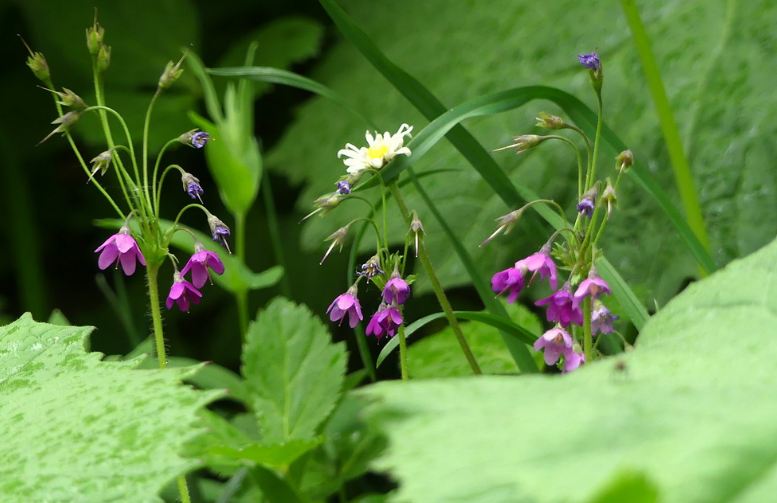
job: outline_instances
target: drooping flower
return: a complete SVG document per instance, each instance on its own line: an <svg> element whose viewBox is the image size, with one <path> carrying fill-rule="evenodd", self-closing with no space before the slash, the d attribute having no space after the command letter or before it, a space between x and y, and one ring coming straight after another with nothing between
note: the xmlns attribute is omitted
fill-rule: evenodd
<svg viewBox="0 0 777 503"><path fill-rule="evenodd" d="M198 289L203 287L210 278L210 274L209 269L219 275L223 274L225 269L223 263L215 252L205 249L201 243L195 243L195 252L190 258L181 271L181 277L190 272L193 285Z"/></svg>
<svg viewBox="0 0 777 503"><path fill-rule="evenodd" d="M627 149L619 153L616 157L616 163L620 172L627 171L633 164L634 160L634 156L632 151Z"/></svg>
<svg viewBox="0 0 777 503"><path fill-rule="evenodd" d="M210 135L206 132L195 129L193 129L179 136L178 141L183 144L198 149L202 149L207 143L210 139Z"/></svg>
<svg viewBox="0 0 777 503"><path fill-rule="evenodd" d="M420 239L424 233L424 229L423 225L416 212L412 211L412 217L410 227L410 231L414 237L414 244L415 256L417 259L419 251Z"/></svg>
<svg viewBox="0 0 777 503"><path fill-rule="evenodd" d="M58 126L39 142L38 145L44 142L57 133L61 133L63 134L68 131L70 127L78 121L82 112L77 110L72 110L57 118L51 122L52 125L56 124Z"/></svg>
<svg viewBox="0 0 777 503"><path fill-rule="evenodd" d="M355 284L344 293L335 298L327 310L331 321L339 321L341 325L347 314L349 321L349 326L354 329L363 318L360 304L357 296L358 290Z"/></svg>
<svg viewBox="0 0 777 503"><path fill-rule="evenodd" d="M597 52L591 52L578 55L578 60L581 65L587 68L596 72L601 69L601 62L599 56Z"/></svg>
<svg viewBox="0 0 777 503"><path fill-rule="evenodd" d="M557 270L554 262L550 255L550 248L547 246L543 246L540 251L529 256L515 263L515 268L520 269L524 268L528 271L533 273L533 275L539 274L542 279L548 278L551 288L555 290L557 287Z"/></svg>
<svg viewBox="0 0 777 503"><path fill-rule="evenodd" d="M396 272L394 272L389 280L384 287L382 294L383 300L388 304L404 304L410 295L410 287L406 281Z"/></svg>
<svg viewBox="0 0 777 503"><path fill-rule="evenodd" d="M569 283L565 283L561 288L549 296L534 302L538 306L547 306L546 311L546 316L548 321L561 323L562 325L567 326L571 323L582 325L583 321L583 314L576 303L570 287Z"/></svg>
<svg viewBox="0 0 777 503"><path fill-rule="evenodd" d="M198 178L187 172L184 172L181 178L183 186L184 191L193 199L197 199L202 203L201 197L204 193L203 189Z"/></svg>
<svg viewBox="0 0 777 503"><path fill-rule="evenodd" d="M172 309L173 305L176 304L181 312L189 312L190 304L199 304L203 294L193 285L182 277L181 273L176 271L174 274L174 280L167 297L165 306L168 310Z"/></svg>
<svg viewBox="0 0 777 503"><path fill-rule="evenodd" d="M213 240L220 243L231 253L227 240L230 235L230 229L222 220L209 213L207 218L212 237Z"/></svg>
<svg viewBox="0 0 777 503"><path fill-rule="evenodd" d="M603 294L609 294L610 292L609 286L605 280L598 276L593 266L589 272L588 278L582 281L575 292L574 297L575 305L578 306L581 304L585 297L597 298Z"/></svg>
<svg viewBox="0 0 777 503"><path fill-rule="evenodd" d="M498 272L492 276L491 281L492 290L498 295L508 291L510 292L507 299L508 303L514 303L519 295L524 286L523 270L512 267Z"/></svg>
<svg viewBox="0 0 777 503"><path fill-rule="evenodd" d="M519 209L510 212L497 218L496 221L498 225L497 229L478 246L483 247L496 237L498 234L502 233L507 236L521 217L524 209Z"/></svg>
<svg viewBox="0 0 777 503"><path fill-rule="evenodd" d="M594 200L590 195L585 195L579 202L577 205L577 210L580 214L589 218L592 216L594 209L595 205Z"/></svg>
<svg viewBox="0 0 777 503"><path fill-rule="evenodd" d="M600 333L605 334L612 333L614 329L613 326L614 321L618 319L618 317L610 312L602 303L597 301L594 305L594 308L592 312L591 323L592 334L596 335Z"/></svg>
<svg viewBox="0 0 777 503"><path fill-rule="evenodd" d="M544 352L544 360L547 365L555 365L558 361L560 357L568 352L572 351L573 343L571 335L563 328L558 325L547 331L535 341L533 346L535 350Z"/></svg>
<svg viewBox="0 0 777 503"><path fill-rule="evenodd" d="M399 327L403 322L403 318L401 313L397 307L384 305L371 317L366 330L366 335L374 335L379 341L385 334L389 337L394 337Z"/></svg>
<svg viewBox="0 0 777 503"><path fill-rule="evenodd" d="M365 137L368 147L358 147L349 143L337 153L338 158L343 158L349 174L356 176L369 168L380 169L398 155L410 155L411 151L404 144L404 138L411 135L413 127L403 123L395 134L387 132L381 134L376 131L374 135L367 131Z"/></svg>
<svg viewBox="0 0 777 503"><path fill-rule="evenodd" d="M108 149L110 150L104 151L93 158L90 162L92 166L89 179L87 181L88 184L98 171L102 177L106 173L110 165L112 158L112 150Z"/></svg>
<svg viewBox="0 0 777 503"><path fill-rule="evenodd" d="M341 252L342 250L343 244L348 232L348 226L337 229L336 231L326 238L326 240L330 240L332 241L329 247L320 262L320 266L324 262L329 255L336 246L339 246Z"/></svg>
<svg viewBox="0 0 777 503"><path fill-rule="evenodd" d="M356 271L357 275L361 276L368 280L369 280L376 276L385 273L380 266L380 258L376 255L371 257L367 262L361 265L360 270Z"/></svg>
<svg viewBox="0 0 777 503"><path fill-rule="evenodd" d="M118 265L120 262L125 275L130 276L136 271L136 262L139 262L143 266L147 265L145 259L135 240L132 236L128 227L125 225L120 228L119 232L111 236L100 246L94 252L101 252L98 261L98 267L103 271L112 264Z"/></svg>
<svg viewBox="0 0 777 503"><path fill-rule="evenodd" d="M346 180L341 180L337 182L337 191L336 189L337 194L342 195L347 195L351 193L351 184Z"/></svg>
<svg viewBox="0 0 777 503"><path fill-rule="evenodd" d="M547 139L549 137L530 134L521 135L514 138L514 143L506 146L495 149L495 151L500 151L510 149L516 149L516 154L520 154L533 148Z"/></svg>
<svg viewBox="0 0 777 503"><path fill-rule="evenodd" d="M584 352L576 351L573 349L568 349L563 353L564 361L563 368L563 372L566 373L570 372L576 369L583 363L585 363L585 356Z"/></svg>

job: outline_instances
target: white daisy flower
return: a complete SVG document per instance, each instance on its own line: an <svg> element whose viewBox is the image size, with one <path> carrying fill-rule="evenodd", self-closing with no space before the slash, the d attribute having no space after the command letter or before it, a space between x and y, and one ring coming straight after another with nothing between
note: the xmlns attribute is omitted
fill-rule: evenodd
<svg viewBox="0 0 777 503"><path fill-rule="evenodd" d="M349 174L356 176L368 168L380 169L397 155L410 155L411 151L403 145L405 136L410 136L413 127L403 123L394 135L387 132L380 134L376 131L374 136L368 130L365 135L368 146L359 148L349 143L337 153L338 158L343 158Z"/></svg>

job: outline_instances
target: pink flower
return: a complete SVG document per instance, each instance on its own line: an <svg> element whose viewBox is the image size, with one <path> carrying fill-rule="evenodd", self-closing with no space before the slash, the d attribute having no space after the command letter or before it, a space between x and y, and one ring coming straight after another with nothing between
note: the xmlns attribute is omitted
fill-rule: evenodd
<svg viewBox="0 0 777 503"><path fill-rule="evenodd" d="M613 325L614 321L618 319L618 317L610 312L601 302L596 301L592 313L591 324L592 330L592 334L596 335L600 333L605 334L612 333L614 329Z"/></svg>
<svg viewBox="0 0 777 503"><path fill-rule="evenodd" d="M401 312L396 307L390 306L391 307L383 306L372 317L367 327L366 332L367 335L374 335L379 341L385 333L389 337L394 337L399 327L403 322L403 318Z"/></svg>
<svg viewBox="0 0 777 503"><path fill-rule="evenodd" d="M174 281L171 287L166 300L166 308L171 310L175 303L181 312L189 312L190 303L199 304L202 297L202 293L190 283L184 279L179 272L174 272Z"/></svg>
<svg viewBox="0 0 777 503"><path fill-rule="evenodd" d="M196 242L195 247L195 252L190 258L181 271L181 275L184 276L191 271L192 284L198 289L203 287L206 281L210 279L209 268L219 275L223 274L224 270L224 265L217 254L204 248L202 244Z"/></svg>
<svg viewBox="0 0 777 503"><path fill-rule="evenodd" d="M563 372L566 373L570 372L578 368L581 364L585 362L585 357L584 353L575 351L570 349L563 354L564 358Z"/></svg>
<svg viewBox="0 0 777 503"><path fill-rule="evenodd" d="M557 270L554 262L550 255L549 247L544 246L540 251L529 256L515 263L515 268L520 270L524 269L533 273L532 279L537 273L543 279L548 278L551 288L555 290L557 287Z"/></svg>
<svg viewBox="0 0 777 503"><path fill-rule="evenodd" d="M548 321L557 322L567 327L571 322L582 326L583 320L583 315L572 294L569 283L565 283L562 288L547 297L537 301L534 305L541 306L547 306L546 315Z"/></svg>
<svg viewBox="0 0 777 503"><path fill-rule="evenodd" d="M579 306L585 298L589 296L593 299L599 298L602 294L609 294L610 292L609 286L605 280L598 276L594 268L592 267L589 273L588 278L582 281L575 292L574 297L576 306Z"/></svg>
<svg viewBox="0 0 777 503"><path fill-rule="evenodd" d="M350 328L355 328L363 318L360 304L357 297L357 288L354 284L347 292L340 295L332 302L327 310L331 321L340 321L340 325L343 319L348 315Z"/></svg>
<svg viewBox="0 0 777 503"><path fill-rule="evenodd" d="M126 276L130 276L136 271L136 261L145 266L146 262L144 257L134 238L131 236L128 226L122 226L118 232L107 239L95 252L101 252L98 261L98 266L102 271L114 263L118 265L119 261Z"/></svg>
<svg viewBox="0 0 777 503"><path fill-rule="evenodd" d="M404 304L410 295L410 285L396 273L394 273L385 286L382 293L383 298L386 303L389 304L396 302L396 304Z"/></svg>
<svg viewBox="0 0 777 503"><path fill-rule="evenodd" d="M499 272L498 272L492 276L491 282L492 290L498 294L498 295L508 291L510 292L507 299L508 303L512 303L515 302L524 286L523 270L514 267L512 267Z"/></svg>
<svg viewBox="0 0 777 503"><path fill-rule="evenodd" d="M572 350L573 343L571 335L564 329L560 326L556 326L546 332L536 340L533 346L536 351L544 351L544 360L547 365L555 365L561 356Z"/></svg>

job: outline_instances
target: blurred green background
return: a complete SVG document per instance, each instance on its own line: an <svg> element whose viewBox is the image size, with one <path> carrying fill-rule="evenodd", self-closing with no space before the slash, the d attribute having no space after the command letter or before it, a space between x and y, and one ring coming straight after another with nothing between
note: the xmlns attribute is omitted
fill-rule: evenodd
<svg viewBox="0 0 777 503"><path fill-rule="evenodd" d="M141 277L123 279L109 270L104 281L116 292L124 286L134 315L131 327L116 316L104 294L93 251L108 233L93 226L94 219L112 216L98 194L88 185L66 143L57 137L35 148L56 115L51 103L23 63L27 54L16 36L17 32L47 57L55 83L90 98L89 59L84 44L84 30L91 22L96 6L114 55L106 77L107 101L125 114L135 132L164 64L189 46L211 67L239 64L250 40L259 40L256 64L287 68L319 80L342 94L382 129L394 131L404 121L420 129L428 122L341 37L319 5L313 1L211 3L195 1L73 2L0 1L3 119L0 123L3 221L0 248L0 300L6 320L30 309L39 320L58 307L72 323L98 326L92 347L108 353L125 352L146 333L144 287ZM604 59L606 120L666 189L675 194L668 158L636 53L618 2L530 1L343 1L343 6L393 60L432 90L448 107L484 93L525 85L549 84L574 93L593 107L593 95L574 55L596 49ZM771 118L777 103L772 81L777 34L770 23L777 10L773 1L702 0L677 2L649 0L639 2L692 168L716 259L721 265L770 241L777 230L777 176L773 167L775 122ZM321 240L360 211L359 205L345 205L329 217L298 226L313 198L328 190L344 168L334 155L346 141L359 142L367 125L335 104L295 89L262 87L255 105L256 126L280 219L291 296L323 314L330 299L345 289L345 255L339 255L320 268ZM615 219L603 243L606 254L651 309L663 304L697 275L695 265L666 218L649 197L625 180ZM454 149L442 142L416 166L419 172L442 167L458 171L425 179L424 184L486 276L539 247L550 232L530 235L523 226L483 251L476 246L493 228L493 219L509 211ZM176 353L236 365L239 345L232 298L210 286L206 301L189 314L169 313L166 327ZM575 184L574 160L566 149L541 149L520 157L504 151L493 155L511 178L573 209ZM159 146L166 138L192 127L187 111L203 111L199 86L189 71L159 103L152 126L152 143ZM431 252L458 309L480 306L455 255L413 191L407 195L424 220ZM551 104L533 103L510 113L468 121L466 125L489 150L507 144L514 135L531 132L538 111L558 112ZM257 203L248 218L248 265L257 272L274 264L263 206ZM209 208L225 216L201 153L177 148L174 157L204 182ZM101 151L94 127L86 122L74 129L87 157ZM422 281L408 314L409 320L435 309ZM188 201L171 183L163 204L169 216ZM251 294L252 313L280 291L280 286ZM405 231L397 218L391 234L399 240ZM605 150L603 160L616 154Z"/></svg>

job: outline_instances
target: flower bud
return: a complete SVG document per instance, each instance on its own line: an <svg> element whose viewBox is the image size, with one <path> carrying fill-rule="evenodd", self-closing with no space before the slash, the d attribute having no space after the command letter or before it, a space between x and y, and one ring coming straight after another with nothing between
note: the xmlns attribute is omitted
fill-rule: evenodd
<svg viewBox="0 0 777 503"><path fill-rule="evenodd" d="M601 197L602 201L607 204L607 217L610 218L612 210L614 205L617 201L616 192L609 179L608 178L606 186L603 192Z"/></svg>
<svg viewBox="0 0 777 503"><path fill-rule="evenodd" d="M545 112L540 112L536 118L537 122L535 126L547 129L556 130L565 128L567 125L561 117L554 115L549 114Z"/></svg>
<svg viewBox="0 0 777 503"><path fill-rule="evenodd" d="M479 245L481 247L487 244L502 232L506 236L512 229L521 217L523 212L523 208L516 210L501 216L496 219L498 226L496 230Z"/></svg>
<svg viewBox="0 0 777 503"><path fill-rule="evenodd" d="M595 207L595 203L598 193L597 187L595 184L589 191L584 194L582 198L579 202L577 206L577 211L582 215L591 218Z"/></svg>
<svg viewBox="0 0 777 503"><path fill-rule="evenodd" d="M86 43L89 53L94 55L98 54L103 44L104 32L104 28L99 24L95 18L93 26L86 29Z"/></svg>
<svg viewBox="0 0 777 503"><path fill-rule="evenodd" d="M339 246L339 251L342 251L343 244L347 235L348 230L348 226L344 226L346 227L341 227L325 239L325 241L332 241L329 247L320 262L321 266L334 248L335 246Z"/></svg>
<svg viewBox="0 0 777 503"><path fill-rule="evenodd" d="M326 194L317 198L314 202L314 210L303 218L302 221L306 220L315 214L322 212L326 212L337 207L344 198L344 197L336 192L331 194Z"/></svg>
<svg viewBox="0 0 777 503"><path fill-rule="evenodd" d="M336 192L340 195L347 195L351 193L351 184L346 180L341 180L336 183L337 188Z"/></svg>
<svg viewBox="0 0 777 503"><path fill-rule="evenodd" d="M46 60L42 53L38 52L30 52L30 56L27 57L26 63L36 78L44 82L48 82L50 79L50 71Z"/></svg>
<svg viewBox="0 0 777 503"><path fill-rule="evenodd" d="M528 135L522 135L514 138L514 143L510 145L496 149L495 151L499 151L514 148L516 149L516 154L519 154L532 148L544 141L547 137L530 134Z"/></svg>
<svg viewBox="0 0 777 503"><path fill-rule="evenodd" d="M82 98L69 89L63 87L63 92L56 91L52 91L59 97L58 103L64 106L80 110L87 108L86 104Z"/></svg>
<svg viewBox="0 0 777 503"><path fill-rule="evenodd" d="M103 176L107 171L109 167L112 160L112 150L107 150L94 157L90 162L92 165L92 170L89 178L87 182L88 184L99 170L101 176Z"/></svg>
<svg viewBox="0 0 777 503"><path fill-rule="evenodd" d="M80 111L73 110L59 117L50 123L53 124L57 124L57 127L52 131L37 144L43 143L56 133L63 133L67 131L73 124L77 122L80 117L81 113Z"/></svg>
<svg viewBox="0 0 777 503"><path fill-rule="evenodd" d="M578 55L578 60L580 64L589 70L592 85L598 94L600 95L603 81L603 68L598 53L592 52Z"/></svg>
<svg viewBox="0 0 777 503"><path fill-rule="evenodd" d="M183 72L181 65L183 58L176 63L169 61L166 66L165 69L159 79L158 86L161 89L166 89L170 87L180 77Z"/></svg>
<svg viewBox="0 0 777 503"><path fill-rule="evenodd" d="M179 136L178 141L183 144L195 148L200 149L204 147L210 139L210 135L206 132L195 129L193 129Z"/></svg>
<svg viewBox="0 0 777 503"><path fill-rule="evenodd" d="M415 211L412 211L412 217L410 227L410 232L414 233L415 256L417 259L419 250L419 237L423 236L424 232L424 228L422 223Z"/></svg>
<svg viewBox="0 0 777 503"><path fill-rule="evenodd" d="M633 165L634 159L632 151L627 149L623 151L616 156L616 163L620 172L622 172L627 170Z"/></svg>
<svg viewBox="0 0 777 503"><path fill-rule="evenodd" d="M222 244L231 255L231 251L226 238L230 236L230 229L225 223L212 214L208 214L207 220L213 240Z"/></svg>
<svg viewBox="0 0 777 503"><path fill-rule="evenodd" d="M101 45L98 52L97 57L97 67L98 71L105 71L110 66L111 52L111 47L107 45Z"/></svg>
<svg viewBox="0 0 777 503"><path fill-rule="evenodd" d="M193 199L198 199L202 203L201 195L205 194L203 189L198 178L187 172L184 172L181 178L183 186L183 190Z"/></svg>
<svg viewBox="0 0 777 503"><path fill-rule="evenodd" d="M374 255L365 263L361 265L360 270L357 271L357 275L364 277L369 280L376 276L385 273L380 266L380 260L378 256Z"/></svg>

